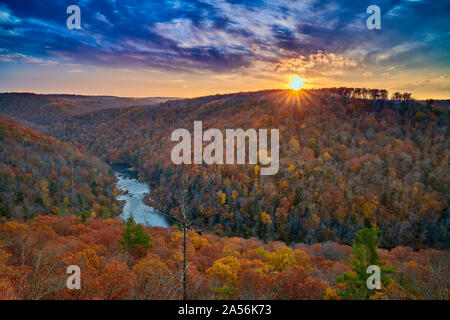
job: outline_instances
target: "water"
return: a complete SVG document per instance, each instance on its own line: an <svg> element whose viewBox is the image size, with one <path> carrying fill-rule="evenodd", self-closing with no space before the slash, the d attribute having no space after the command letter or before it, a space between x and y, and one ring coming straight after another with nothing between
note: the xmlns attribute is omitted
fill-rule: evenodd
<svg viewBox="0 0 450 320"><path fill-rule="evenodd" d="M124 191L128 191L128 193L120 195L116 198L119 200L124 200L125 204L120 218L125 221L131 214L136 223L140 223L146 226L152 226L169 227L171 224L168 219L153 208L143 203L144 196L150 191L148 185L137 181L137 172L129 170L130 166L123 164L111 164L112 169L113 169L118 180L117 185L116 183L118 189Z"/></svg>

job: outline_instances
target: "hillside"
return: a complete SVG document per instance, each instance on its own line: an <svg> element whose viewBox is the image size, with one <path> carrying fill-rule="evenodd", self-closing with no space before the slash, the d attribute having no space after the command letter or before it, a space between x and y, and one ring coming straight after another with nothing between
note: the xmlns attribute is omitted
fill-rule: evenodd
<svg viewBox="0 0 450 320"><path fill-rule="evenodd" d="M24 128L18 127L5 121L0 121L0 217L5 218L23 219L43 214L50 214L63 215L87 213L110 218L117 210L114 197L114 177L105 163L91 155L82 153L71 145L40 134Z"/></svg>
<svg viewBox="0 0 450 320"><path fill-rule="evenodd" d="M70 95L47 95L28 93L0 93L0 113L1 113L40 125L48 125L56 121L62 120L81 113L110 108L115 108L136 105L149 105L168 100L169 98L160 97L150 98L127 98L108 96L92 96Z"/></svg>
<svg viewBox="0 0 450 320"><path fill-rule="evenodd" d="M379 226L382 234L382 246L410 245L416 248L427 247L450 247L448 232L450 221L448 216L449 178L448 111L433 106L416 103L410 99L388 100L376 90L367 90L374 98L367 99L366 89L337 89L303 90L299 94L284 90L278 90L211 96L163 103L152 108L138 107L99 111L75 116L47 128L47 133L93 152L105 160L127 162L137 167L143 177L153 188L152 196L161 211L169 212L177 206L176 197L182 174L190 176L190 188L202 197L191 213L198 228L223 235L255 236L267 240L314 243L328 240L350 244L356 231L368 223ZM170 142L170 133L177 128L192 130L194 120L203 120L203 128L280 128L280 170L276 176L256 176L254 166L232 165L215 166L199 165L186 166L184 173L170 161L170 152L175 143Z"/></svg>
<svg viewBox="0 0 450 320"><path fill-rule="evenodd" d="M153 247L128 249L120 244L126 225L116 220L89 219L83 224L74 217L41 216L32 221L21 223L15 221L0 223L0 299L148 299L152 300L169 299L178 299L182 297L180 278L182 255L178 252L182 247L181 234L177 229L145 228ZM312 245L298 244L291 248L279 242L263 243L257 239L229 238L218 237L208 234L201 235L189 231L187 246L189 268L187 285L188 299L339 299L337 293L342 287L337 284L335 277L349 270L347 260L352 252L350 247L330 242ZM448 252L429 249L414 252L411 248L398 247L391 250L377 249L380 257L387 260L389 265L395 267L397 272L388 285L372 294L374 299L448 299ZM65 271L68 265L79 265L82 271L82 290L70 290L66 288L67 275Z"/></svg>
<svg viewBox="0 0 450 320"><path fill-rule="evenodd" d="M0 119L20 127L24 127L29 129L35 131L39 132L44 130L44 127L40 125L33 123L30 122L26 120L18 118L2 113L0 113Z"/></svg>

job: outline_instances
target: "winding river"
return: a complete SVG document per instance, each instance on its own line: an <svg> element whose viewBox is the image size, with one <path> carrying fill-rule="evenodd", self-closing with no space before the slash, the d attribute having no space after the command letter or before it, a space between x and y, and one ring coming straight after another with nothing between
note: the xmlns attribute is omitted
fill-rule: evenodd
<svg viewBox="0 0 450 320"><path fill-rule="evenodd" d="M124 200L125 204L120 218L125 221L131 214L136 223L140 223L146 226L152 226L169 227L171 224L168 219L153 208L143 203L144 196L150 191L148 185L138 181L138 176L136 171L130 170L130 166L126 164L113 163L111 166L118 180L116 185L118 189L124 191L126 194L121 194L116 198L119 200Z"/></svg>

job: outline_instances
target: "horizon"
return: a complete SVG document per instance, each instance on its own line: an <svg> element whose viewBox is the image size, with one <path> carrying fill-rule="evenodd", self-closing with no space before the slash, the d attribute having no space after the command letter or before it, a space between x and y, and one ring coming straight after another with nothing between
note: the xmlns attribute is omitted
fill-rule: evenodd
<svg viewBox="0 0 450 320"><path fill-rule="evenodd" d="M186 97L178 96L179 97L171 96L123 96L103 94L94 94L62 93L64 92L56 93L44 93L40 92L20 91L10 91L0 92L0 94L31 94L52 96L65 95L73 96L96 97L103 97L131 99L152 99L161 98L170 100L171 99L193 99L212 96L220 95L224 95L246 93L254 93L268 91L292 91L292 89L286 88L273 88L269 89L265 89L246 91L226 92L222 93L214 93L202 95L194 96L184 96ZM437 101L443 101L450 100L450 96L447 98L436 98L432 97L422 98L416 98L413 93L412 99L419 101L423 101L431 99ZM320 88L303 88L299 90L306 90L304 91L313 90L319 90L323 89L338 88L336 87L322 87ZM391 98L393 92L389 92L389 98L385 100L396 100ZM363 99L362 97L357 99Z"/></svg>
<svg viewBox="0 0 450 320"><path fill-rule="evenodd" d="M69 2L42 1L38 4L5 0L0 6L0 91L21 91L48 94L52 92L83 95L108 95L139 98L155 96L191 98L210 95L276 89L287 89L293 76L302 79L302 88L361 87L385 89L391 92L411 92L415 99L448 99L450 90L450 48L449 23L445 16L435 12L450 12L450 4L445 1L411 0L390 0L351 2L325 2L317 0L291 1L260 0L248 2L229 0L181 2L176 0L144 3L105 1L98 2L82 1L78 4L80 12L79 27L68 28L74 21ZM369 28L369 8L373 4L380 8L380 27Z"/></svg>

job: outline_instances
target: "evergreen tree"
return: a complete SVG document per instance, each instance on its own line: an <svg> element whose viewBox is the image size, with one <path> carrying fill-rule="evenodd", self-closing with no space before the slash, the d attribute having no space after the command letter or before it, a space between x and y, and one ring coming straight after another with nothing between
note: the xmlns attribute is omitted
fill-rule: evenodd
<svg viewBox="0 0 450 320"><path fill-rule="evenodd" d="M80 216L79 221L84 224L88 223L87 222L87 220L90 216L91 218L91 213L87 210L86 209L82 209L78 214Z"/></svg>
<svg viewBox="0 0 450 320"><path fill-rule="evenodd" d="M393 272L393 268L386 267L386 261L380 259L379 255L376 250L379 243L379 230L374 226L362 228L356 235L356 239L353 243L352 253L352 257L349 261L351 268L351 272L344 273L342 277L337 277L338 287L338 295L345 299L351 299L364 300L369 298L376 293L376 289L369 289L367 285L367 279L371 275L367 273L367 268L372 265L375 265L379 267L381 272L381 287L385 286L390 282L390 278L386 275Z"/></svg>
<svg viewBox="0 0 450 320"><path fill-rule="evenodd" d="M122 235L122 240L119 240L119 243L123 245L127 249L131 249L140 247L145 248L151 248L154 246L150 243L151 237L145 231L143 226L140 224L136 224L132 216L130 216L126 222L126 228Z"/></svg>

